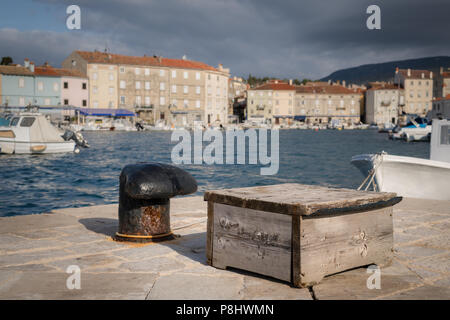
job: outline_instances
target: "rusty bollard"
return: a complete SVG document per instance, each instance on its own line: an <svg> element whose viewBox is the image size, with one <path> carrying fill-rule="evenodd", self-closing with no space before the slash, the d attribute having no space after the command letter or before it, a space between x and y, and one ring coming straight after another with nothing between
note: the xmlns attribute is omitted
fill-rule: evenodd
<svg viewBox="0 0 450 320"><path fill-rule="evenodd" d="M166 240L173 238L173 234L170 227L170 198L179 195L185 195L193 193L197 191L197 181L187 172L174 166L160 163L137 163L139 164L128 165L123 168L120 177L119 204L119 229L116 235L116 240L122 241L147 242Z"/></svg>

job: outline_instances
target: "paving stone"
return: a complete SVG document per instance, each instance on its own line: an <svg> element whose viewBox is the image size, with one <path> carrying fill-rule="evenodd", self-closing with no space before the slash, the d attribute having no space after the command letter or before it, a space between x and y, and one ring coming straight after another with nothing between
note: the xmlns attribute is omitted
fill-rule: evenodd
<svg viewBox="0 0 450 320"><path fill-rule="evenodd" d="M167 255L172 253L175 251L168 246L162 244L154 243L148 243L150 244L139 245L136 247L133 246L133 244L125 244L125 249L116 251L110 253L115 256L120 257L128 261L139 261L147 259L154 257Z"/></svg>
<svg viewBox="0 0 450 320"><path fill-rule="evenodd" d="M201 275L187 274L172 274L165 276L159 277L156 281L148 297L149 300L170 299L185 299L208 300L226 300L241 299L242 297L240 292L243 287L243 276L221 277L213 277Z"/></svg>
<svg viewBox="0 0 450 320"><path fill-rule="evenodd" d="M185 265L181 262L176 259L168 257L163 256L161 257L133 262L127 262L120 265L119 268L126 269L135 272L135 271L140 272L167 272L176 270L183 269Z"/></svg>
<svg viewBox="0 0 450 320"><path fill-rule="evenodd" d="M450 208L447 201L431 200L426 199L404 198L401 202L395 205L394 209L405 210L411 210L412 212L425 213L432 212L442 214L446 214L450 215Z"/></svg>
<svg viewBox="0 0 450 320"><path fill-rule="evenodd" d="M78 244L71 245L65 248L67 250L73 254L83 255L93 253L103 253L101 252L109 253L113 253L115 250L126 249L126 245L110 240L98 241L86 243Z"/></svg>
<svg viewBox="0 0 450 320"><path fill-rule="evenodd" d="M281 282L274 279L270 279L254 276L244 276L244 287L241 291L242 297L243 299L258 300L312 300L311 294L307 288L297 288L291 287L289 283Z"/></svg>
<svg viewBox="0 0 450 320"><path fill-rule="evenodd" d="M79 266L82 272L91 269L89 268L104 267L118 262L117 258L111 256L107 254L95 254L93 255L89 255L72 258L54 261L50 262L49 265L54 266L61 270L66 270L68 266L75 265Z"/></svg>
<svg viewBox="0 0 450 320"><path fill-rule="evenodd" d="M54 230L32 230L34 231L24 232L20 232L14 233L14 236L18 236L29 239L55 239L62 234Z"/></svg>
<svg viewBox="0 0 450 320"><path fill-rule="evenodd" d="M367 268L360 268L334 275L324 278L320 284L313 286L313 290L317 299L321 300L336 299L348 300L351 299L372 299L392 293L402 289L408 289L419 285L422 283L419 277L405 267L395 262L392 267L381 268L380 289L368 289L367 284L367 280L374 273L367 273Z"/></svg>
<svg viewBox="0 0 450 320"><path fill-rule="evenodd" d="M58 270L54 267L49 266L44 264L25 264L27 265L12 266L4 267L0 267L0 272L10 271L31 272L53 272Z"/></svg>
<svg viewBox="0 0 450 320"><path fill-rule="evenodd" d="M35 262L46 261L50 261L53 259L57 259L62 257L71 255L71 253L64 249L57 249L53 250L44 250L25 253L16 253L10 254L0 255L0 265L1 267L13 265L22 265L31 263Z"/></svg>
<svg viewBox="0 0 450 320"><path fill-rule="evenodd" d="M71 290L67 289L66 283L70 274L61 272L59 273L22 273L20 276L0 287L0 299L145 299L152 286L157 276L156 274L124 273L109 273L99 274L81 273L81 289L75 289Z"/></svg>
<svg viewBox="0 0 450 320"><path fill-rule="evenodd" d="M433 257L423 260L410 262L412 263L408 264L414 268L412 269L418 268L422 268L428 270L437 272L445 274L450 274L450 255L446 255L444 256Z"/></svg>
<svg viewBox="0 0 450 320"><path fill-rule="evenodd" d="M387 300L446 300L450 299L450 288L448 288L437 286L426 285L419 287L386 297L381 298Z"/></svg>
<svg viewBox="0 0 450 320"><path fill-rule="evenodd" d="M434 255L446 253L446 251L442 249L433 248L418 246L410 245L412 246L404 246L396 248L395 247L395 252L409 260L413 260L422 259Z"/></svg>
<svg viewBox="0 0 450 320"><path fill-rule="evenodd" d="M415 243L416 246L421 246L425 247L441 249L450 250L450 234L444 234L431 238L422 240Z"/></svg>
<svg viewBox="0 0 450 320"><path fill-rule="evenodd" d="M446 278L439 279L435 281L434 280L433 286L440 286L448 288L450 288L450 277L446 277ZM450 296L447 298L450 299Z"/></svg>

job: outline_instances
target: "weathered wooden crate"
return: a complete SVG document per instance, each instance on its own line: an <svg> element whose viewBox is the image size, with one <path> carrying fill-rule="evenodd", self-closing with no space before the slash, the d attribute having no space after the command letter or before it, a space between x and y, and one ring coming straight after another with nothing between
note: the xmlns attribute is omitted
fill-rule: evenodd
<svg viewBox="0 0 450 320"><path fill-rule="evenodd" d="M376 264L380 266L389 265L392 259L393 233L392 206L402 200L393 193L380 193L295 184L281 184L268 186L210 191L206 192L204 198L208 203L207 246L207 260L210 265L220 268L232 267L258 273L291 282L296 287L309 286L319 282L324 276L361 266Z"/></svg>

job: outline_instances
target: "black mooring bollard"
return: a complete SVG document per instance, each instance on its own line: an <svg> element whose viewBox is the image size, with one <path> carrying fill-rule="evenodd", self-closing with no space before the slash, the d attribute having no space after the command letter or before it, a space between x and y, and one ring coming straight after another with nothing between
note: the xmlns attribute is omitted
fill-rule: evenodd
<svg viewBox="0 0 450 320"><path fill-rule="evenodd" d="M128 165L123 168L120 177L119 204L119 230L116 234L116 240L123 241L146 242L151 241L166 240L174 237L170 228L170 198L179 195L185 195L193 193L197 191L197 183L190 173L171 165L156 163L137 163L139 164Z"/></svg>

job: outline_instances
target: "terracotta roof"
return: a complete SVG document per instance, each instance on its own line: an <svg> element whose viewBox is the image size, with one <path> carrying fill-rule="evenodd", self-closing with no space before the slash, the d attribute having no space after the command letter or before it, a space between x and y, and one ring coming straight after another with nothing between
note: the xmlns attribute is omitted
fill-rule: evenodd
<svg viewBox="0 0 450 320"><path fill-rule="evenodd" d="M408 76L408 70L406 69L400 69L399 72L400 73L406 78L415 79L421 79L422 77L422 73L424 74L424 78L430 79L430 75L431 71L425 70L415 70L411 69L410 72L410 76Z"/></svg>
<svg viewBox="0 0 450 320"><path fill-rule="evenodd" d="M296 86L290 85L288 83L280 81L276 83L275 81L269 81L269 82L254 88L249 89L252 90L296 90Z"/></svg>
<svg viewBox="0 0 450 320"><path fill-rule="evenodd" d="M350 89L340 85L327 85L325 86L297 86L296 88L296 92L299 93L307 93L326 94L352 94L359 93L359 90L354 89Z"/></svg>
<svg viewBox="0 0 450 320"><path fill-rule="evenodd" d="M198 69L203 70L218 71L217 69L204 63L195 61L179 59L171 59L167 58L150 56L144 56L140 57L136 56L129 56L109 53L99 52L76 51L82 58L88 62L93 63L118 64L119 65L132 65L153 66L166 67L190 69Z"/></svg>
<svg viewBox="0 0 450 320"><path fill-rule="evenodd" d="M58 68L54 68L50 66L43 66L39 67L35 67L35 71L34 74L38 76L62 77L71 77L88 78L80 72L75 70L64 69Z"/></svg>
<svg viewBox="0 0 450 320"><path fill-rule="evenodd" d="M399 90L397 89L404 90L401 88L399 88L399 86L395 84L381 84L377 85L373 85L369 90Z"/></svg>
<svg viewBox="0 0 450 320"><path fill-rule="evenodd" d="M11 75L21 75L32 76L33 74L30 70L24 67L20 66L13 66L7 65L9 66L2 66L4 65L0 66L0 74Z"/></svg>
<svg viewBox="0 0 450 320"><path fill-rule="evenodd" d="M450 100L450 94L449 94L445 97L440 97L435 99L435 101Z"/></svg>

